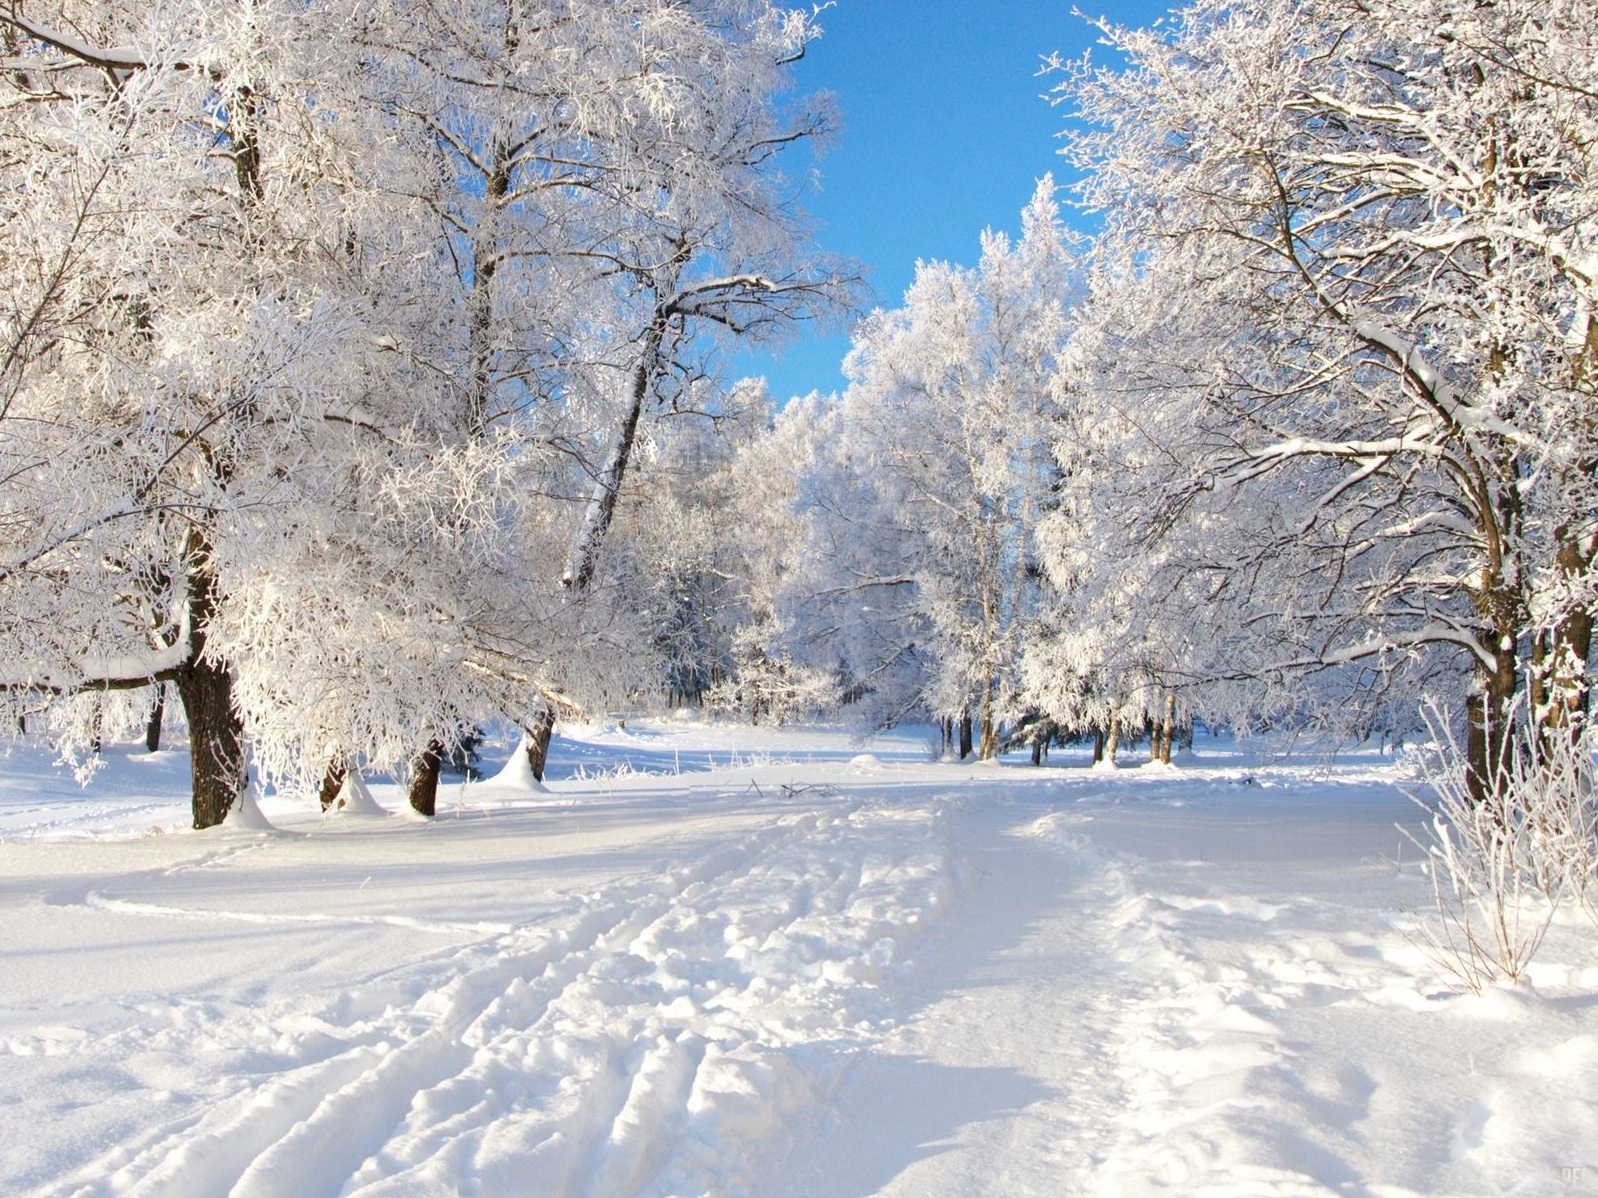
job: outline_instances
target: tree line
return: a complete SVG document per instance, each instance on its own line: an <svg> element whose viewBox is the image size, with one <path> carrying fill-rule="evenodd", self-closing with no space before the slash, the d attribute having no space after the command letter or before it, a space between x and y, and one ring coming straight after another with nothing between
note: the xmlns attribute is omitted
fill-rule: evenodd
<svg viewBox="0 0 1598 1198"><path fill-rule="evenodd" d="M1426 699L1459 713L1470 791L1480 799L1510 774L1518 752L1570 740L1589 712L1598 502L1598 184L1598 69L1589 14L1581 4L1257 0L1247 5L1198 2L1151 31L1099 26L1115 65L1056 61L1078 203L1100 223L1090 240L1067 234L1047 180L1023 216L1020 240L988 234L977 267L924 264L899 310L873 314L857 330L845 394L790 407L773 435L792 439L807 552L777 606L785 632L764 654L832 673L871 723L912 711L977 725L975 751L989 757L1015 733L1092 735L1112 757L1119 735L1149 731L1160 755L1191 718L1347 736L1410 731Z"/></svg>
<svg viewBox="0 0 1598 1198"><path fill-rule="evenodd" d="M1598 522L1597 58L1584 5L1514 0L1462 7L1435 0L1200 0L1152 30L1099 27L1113 64L1056 61L1075 196L1094 232L1070 231L1053 180L1041 182L1014 236L985 234L976 266L924 263L901 306L858 322L844 392L774 405L757 382L725 387L713 368L716 336L761 336L849 309L852 271L815 250L778 164L784 151L830 132L826 102L786 91L814 19L753 0L431 3L208 6L139 11L65 4L5 18L4 249L15 282L0 328L0 579L6 700L78 745L119 695L170 678L195 738L196 824L219 820L243 785L244 745L265 775L336 782L354 762L402 771L421 810L440 758L478 720L519 723L536 772L558 718L608 703L701 703L757 721L839 709L868 726L935 719L948 749L991 758L1010 745L1089 735L1109 761L1126 735L1148 733L1163 757L1194 718L1344 736L1408 732L1427 698L1459 713L1470 792L1494 792L1525 750L1577 737L1588 714Z"/></svg>
<svg viewBox="0 0 1598 1198"><path fill-rule="evenodd" d="M718 335L762 337L848 306L852 269L813 250L782 155L830 132L826 100L790 95L790 72L817 31L811 17L761 0L497 0L115 3L56 0L1 12L0 253L9 284L0 319L0 683L13 718L46 725L64 747L92 744L105 720L147 708L152 683L173 685L190 728L196 827L219 823L247 787L247 760L266 778L320 781L328 796L356 761L409 775L414 807L431 813L440 757L484 718L521 723L536 758L558 713L619 699L644 684L652 629L646 560L606 549L619 496L658 416L707 406Z"/></svg>

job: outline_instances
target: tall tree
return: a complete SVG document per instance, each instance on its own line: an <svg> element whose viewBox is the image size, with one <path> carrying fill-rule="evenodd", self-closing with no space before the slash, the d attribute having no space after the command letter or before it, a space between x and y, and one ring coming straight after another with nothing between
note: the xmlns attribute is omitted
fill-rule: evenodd
<svg viewBox="0 0 1598 1198"><path fill-rule="evenodd" d="M1543 726L1569 725L1586 713L1595 507L1592 295L1594 64L1587 20L1576 5L1519 2L1465 9L1424 0L1359 5L1335 0L1268 0L1245 8L1199 2L1160 32L1105 31L1132 64L1125 72L1078 68L1065 89L1094 131L1075 138L1074 155L1091 173L1086 198L1108 214L1096 324L1121 360L1100 359L1098 374L1130 426L1161 404L1182 410L1184 427L1156 450L1185 459L1187 476L1162 493L1172 517L1221 519L1226 508L1263 497L1277 518L1253 552L1222 538L1228 587L1251 591L1258 622L1277 638L1276 668L1300 673L1348 665L1387 677L1467 665L1471 782L1479 794L1501 775L1512 747L1513 708L1526 695Z"/></svg>
<svg viewBox="0 0 1598 1198"><path fill-rule="evenodd" d="M1044 179L1022 217L1022 237L984 234L980 265L968 269L941 263L922 264L900 310L875 313L861 325L845 367L852 384L840 403L836 435L844 467L873 498L864 509L855 501L838 514L854 521L873 508L890 534L877 542L893 559L820 591L857 604L884 603L902 612L901 630L916 625L925 631L924 653L933 666L919 700L935 715L976 720L981 758L997 754L999 721L1015 709L1020 653L1032 627L1040 579L1032 542L1039 518L1050 502L1056 476L1045 434L1058 355L1066 340L1073 283L1073 254L1059 217L1052 180Z"/></svg>

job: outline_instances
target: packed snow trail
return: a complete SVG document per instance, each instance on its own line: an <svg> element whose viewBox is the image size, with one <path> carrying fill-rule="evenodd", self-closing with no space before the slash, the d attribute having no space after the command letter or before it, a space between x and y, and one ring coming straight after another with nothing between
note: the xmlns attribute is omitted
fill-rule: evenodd
<svg viewBox="0 0 1598 1198"><path fill-rule="evenodd" d="M1111 948L1127 889L1123 873L1080 838L1049 843L1033 834L1037 809L985 796L961 803L950 813L963 899L942 943L930 952L920 982L926 1006L854 1069L829 1122L831 1129L779 1192L794 1198L857 1194L920 1196L1073 1194L1094 1174L1100 1141L1126 1097L1107 1048L1128 995Z"/></svg>

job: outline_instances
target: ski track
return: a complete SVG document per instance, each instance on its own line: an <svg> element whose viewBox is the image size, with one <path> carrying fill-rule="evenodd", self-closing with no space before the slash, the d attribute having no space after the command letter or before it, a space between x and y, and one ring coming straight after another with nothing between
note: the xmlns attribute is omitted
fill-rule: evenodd
<svg viewBox="0 0 1598 1198"><path fill-rule="evenodd" d="M749 1192L765 1159L784 1150L838 1084L853 1050L874 1034L911 945L951 898L950 849L940 802L887 805L841 802L777 821L686 865L582 895L566 915L472 944L325 1002L321 1012L233 1010L225 1021L180 1003L164 1013L169 1031L144 1026L114 1034L146 1051L191 1057L204 1050L234 1064L188 1098L183 1113L40 1192L53 1198L215 1198L315 1198L319 1195L527 1194L541 1197ZM113 910L187 918L219 914L127 903L90 891L83 901ZM226 852L178 868L217 867Z"/></svg>

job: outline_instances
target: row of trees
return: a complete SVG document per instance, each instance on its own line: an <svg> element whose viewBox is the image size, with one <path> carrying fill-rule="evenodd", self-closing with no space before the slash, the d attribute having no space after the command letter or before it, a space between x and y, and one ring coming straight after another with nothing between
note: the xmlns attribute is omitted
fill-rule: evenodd
<svg viewBox="0 0 1598 1198"><path fill-rule="evenodd" d="M1155 31L1101 30L1124 64L1059 63L1082 199L1102 223L1091 243L1067 233L1047 179L1023 214L1019 238L987 234L976 267L924 264L903 304L858 326L845 394L774 407L758 386L718 387L702 332L763 335L847 306L848 271L808 250L777 156L828 131L825 105L785 99L786 71L816 31L810 19L759 0L230 4L198 0L146 14L71 3L4 17L8 124L0 133L0 255L16 283L0 320L0 680L16 713L46 711L64 740L87 741L86 701L171 678L195 738L196 823L219 820L242 790L246 739L265 773L337 783L352 757L409 771L424 810L442 752L473 722L496 715L523 724L535 772L559 712L655 690L762 719L838 702L872 725L930 715L991 758L1016 731L1097 733L1111 757L1120 734L1152 727L1163 750L1194 715L1351 733L1412 726L1423 694L1463 710L1473 793L1494 789L1514 758L1517 726L1551 744L1586 718L1598 547L1597 60L1580 5L1512 0L1462 9L1438 0L1201 0Z"/></svg>
<svg viewBox="0 0 1598 1198"><path fill-rule="evenodd" d="M838 676L840 691L878 721L914 710L941 717L976 716L982 756L998 748L997 724L1035 721L1104 736L1151 726L1164 742L1190 717L1314 726L1341 735L1414 726L1423 694L1464 712L1471 787L1480 796L1509 769L1519 724L1545 739L1568 735L1588 712L1598 528L1598 183L1598 55L1581 5L1512 0L1466 7L1434 0L1258 0L1245 6L1201 0L1155 31L1101 30L1125 64L1058 63L1083 201L1103 222L1091 247L1074 247L1060 229L1047 183L1026 212L1020 242L989 235L977 269L924 265L901 310L873 315L858 330L844 396L789 409L774 436L820 442L801 474L809 568L791 571L783 600L789 654Z"/></svg>
<svg viewBox="0 0 1598 1198"><path fill-rule="evenodd" d="M761 0L491 0L115 3L59 0L0 12L0 260L9 282L0 321L0 685L13 719L46 719L66 746L90 744L109 715L142 713L152 681L174 683L193 742L195 826L218 823L245 793L247 754L265 776L337 785L352 759L410 772L417 809L431 811L440 755L478 720L508 717L546 739L555 712L628 694L645 680L653 648L652 564L637 539L610 552L618 498L658 414L700 405L715 334L767 335L848 304L848 269L811 251L779 155L829 131L825 101L788 98L788 71L817 32L810 17Z"/></svg>

